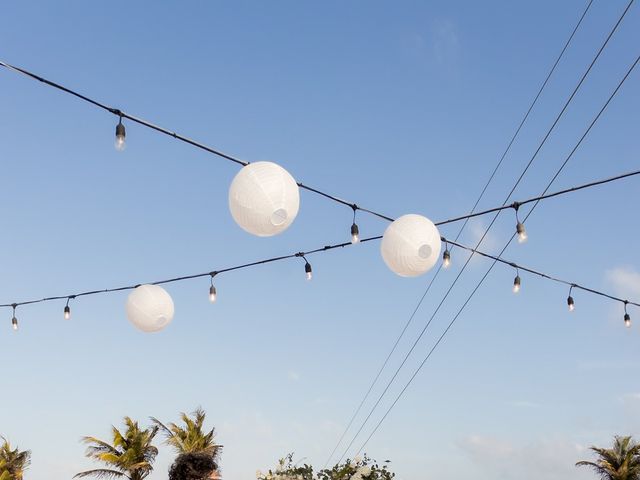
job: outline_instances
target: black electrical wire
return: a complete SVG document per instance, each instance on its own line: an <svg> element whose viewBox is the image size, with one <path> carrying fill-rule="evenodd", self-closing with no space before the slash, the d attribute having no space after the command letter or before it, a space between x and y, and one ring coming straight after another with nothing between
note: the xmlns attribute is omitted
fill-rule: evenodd
<svg viewBox="0 0 640 480"><path fill-rule="evenodd" d="M558 191L551 194L545 194L522 201L516 201L510 204L485 210L467 215L456 217L436 223L439 226L476 217L508 209L516 209L530 203L536 202L536 203L542 200L574 192L591 187L608 183L625 178L640 174L640 170L638 170L605 179Z"/></svg>
<svg viewBox="0 0 640 480"><path fill-rule="evenodd" d="M592 4L594 0L590 0L568 38L530 105L489 177L485 183L469 214L465 219L455 238L457 242L470 219L483 213L473 215L475 211L506 157L551 77L570 44ZM364 396L352 416L338 441L325 463L324 468L327 468L330 461L349 430L387 365L391 357L395 352L399 344L418 311L439 275L443 266L440 265L431 279L424 292L400 333L381 367L378 371ZM442 225L456 220L439 222L437 225Z"/></svg>
<svg viewBox="0 0 640 480"><path fill-rule="evenodd" d="M506 206L509 199L534 161L576 94L603 51L632 5L635 0L630 0L598 51L549 129L545 135L505 200L502 206ZM443 298L406 355L402 363L390 380L382 393L346 449L339 461L345 456L377 407L420 340L424 335L439 310L462 274L466 269L474 253L469 257L445 294ZM625 75L580 140L564 163L564 166L603 112L636 65L637 60ZM500 214L499 209L477 244L476 248L481 245ZM431 289L432 281L426 289Z"/></svg>
<svg viewBox="0 0 640 480"><path fill-rule="evenodd" d="M494 255L479 251L451 240L442 237L442 241L458 247L462 249L511 267L517 270L524 271L536 276L558 283L598 295L621 303L634 305L640 307L640 304L618 297L606 293L601 291L578 284L574 282L568 281L552 275L547 274L502 258L498 255Z"/></svg>
<svg viewBox="0 0 640 480"><path fill-rule="evenodd" d="M517 234L513 233L509 240L497 256L492 256L493 260L491 265L469 295L451 321L418 367L377 424L360 448L357 453L362 452L372 437L377 431L412 382L455 323L468 304L494 267L498 263L500 258L514 239ZM589 125L575 146L561 165L543 191L543 195L546 193L570 160L575 152L629 76L637 65L640 60L640 56L638 56L610 96ZM603 292L599 292L595 294L621 302L624 304L633 303L610 295ZM539 202L536 202L523 220L525 223L537 206ZM594 293L590 288L582 287L582 290ZM566 283L555 277L553 280L562 283ZM473 256L475 252L472 253L465 266ZM573 282L565 284L574 285L578 285ZM628 5L624 13L626 13L629 7ZM525 270L530 271L523 267L519 267ZM536 275L541 272L535 272Z"/></svg>
<svg viewBox="0 0 640 480"><path fill-rule="evenodd" d="M122 110L117 108L111 107L75 91L69 88L38 75L20 67L15 66L0 60L0 66L21 74L76 97L116 116L122 119L127 119L133 122L161 133L227 160L242 166L247 166L250 162L245 161L214 148L186 137L175 132L154 124L142 118L129 114ZM302 183L303 182L297 182L298 187L321 196L348 207L368 213L385 220L393 221L393 218L363 207Z"/></svg>
<svg viewBox="0 0 640 480"><path fill-rule="evenodd" d="M284 260L346 247L354 245L349 241L322 247L303 252L299 252L292 254L265 259L212 271L182 276L151 282L151 284L159 285L199 278L206 277ZM64 299L71 299L86 296L130 290L142 285L138 283L121 287L93 290L68 295L52 296L36 299L10 303L0 304L0 308L26 305ZM523 205L566 194L628 178L640 175L640 170L631 172L573 187L549 194L526 199L516 203ZM456 241L452 241L442 237L442 241L480 254L492 258L490 255L470 247L464 247ZM382 235L361 239L360 244L381 239ZM436 224L450 223L457 220L447 220ZM513 208L509 206L500 208ZM496 211L492 209L487 212Z"/></svg>

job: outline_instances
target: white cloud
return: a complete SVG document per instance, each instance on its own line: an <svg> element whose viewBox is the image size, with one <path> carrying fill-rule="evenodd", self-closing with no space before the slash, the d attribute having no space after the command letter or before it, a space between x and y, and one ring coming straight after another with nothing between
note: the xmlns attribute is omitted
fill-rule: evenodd
<svg viewBox="0 0 640 480"><path fill-rule="evenodd" d="M589 473L575 468L575 462L584 458L588 453L584 447L565 439L543 439L527 444L520 445L510 441L479 435L471 435L460 441L458 445L488 478L499 480L505 479L532 480L579 480L589 478Z"/></svg>
<svg viewBox="0 0 640 480"><path fill-rule="evenodd" d="M640 273L636 272L633 268L627 267L617 267L606 272L606 280L613 288L616 294L626 299L636 299L640 298Z"/></svg>
<svg viewBox="0 0 640 480"><path fill-rule="evenodd" d="M288 374L288 379L293 382L298 382L300 379L300 374L297 372L293 371L289 371Z"/></svg>
<svg viewBox="0 0 640 480"><path fill-rule="evenodd" d="M450 20L437 20L432 27L433 43L433 54L437 62L441 64L450 63L456 60L459 54L460 46L459 39L455 25Z"/></svg>

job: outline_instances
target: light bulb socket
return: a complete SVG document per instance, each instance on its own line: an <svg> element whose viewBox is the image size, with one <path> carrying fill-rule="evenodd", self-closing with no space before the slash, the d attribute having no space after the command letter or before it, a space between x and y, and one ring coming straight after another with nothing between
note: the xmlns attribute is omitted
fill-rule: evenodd
<svg viewBox="0 0 640 480"><path fill-rule="evenodd" d="M126 136L126 130L124 125L121 122L116 125L116 137L119 139L124 139Z"/></svg>

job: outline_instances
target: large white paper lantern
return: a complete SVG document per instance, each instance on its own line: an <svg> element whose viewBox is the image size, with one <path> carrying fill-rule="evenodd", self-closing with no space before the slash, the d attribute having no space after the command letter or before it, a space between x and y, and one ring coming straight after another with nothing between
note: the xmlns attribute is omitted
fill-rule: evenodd
<svg viewBox="0 0 640 480"><path fill-rule="evenodd" d="M381 244L381 254L388 267L398 275L406 277L414 277L425 273L435 265L439 258L441 247L441 238L437 228L428 218L415 214L407 214L393 221L385 230Z"/></svg>
<svg viewBox="0 0 640 480"><path fill-rule="evenodd" d="M128 319L135 327L144 332L150 333L159 331L163 329L172 321L174 314L174 304L170 295L161 286L145 284L139 286L132 291L129 296L126 303L126 311Z"/></svg>
<svg viewBox="0 0 640 480"><path fill-rule="evenodd" d="M232 215L237 224L246 231L255 235L264 237L279 234L289 227L297 215L299 208L299 188L293 177L283 167L271 162L256 162L243 167L233 180L229 192L229 207Z"/></svg>

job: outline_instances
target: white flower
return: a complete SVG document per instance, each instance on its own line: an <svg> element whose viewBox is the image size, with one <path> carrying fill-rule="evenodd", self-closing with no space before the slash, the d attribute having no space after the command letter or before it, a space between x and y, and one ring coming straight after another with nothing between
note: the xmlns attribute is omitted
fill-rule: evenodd
<svg viewBox="0 0 640 480"><path fill-rule="evenodd" d="M256 472L256 478L259 480L263 477L262 471L258 470Z"/></svg>
<svg viewBox="0 0 640 480"><path fill-rule="evenodd" d="M362 477L366 477L370 475L371 473L371 468L368 466L362 466L364 467L360 467L358 471Z"/></svg>
<svg viewBox="0 0 640 480"><path fill-rule="evenodd" d="M363 462L362 461L362 457L358 456L357 456L353 459L356 464Z"/></svg>

